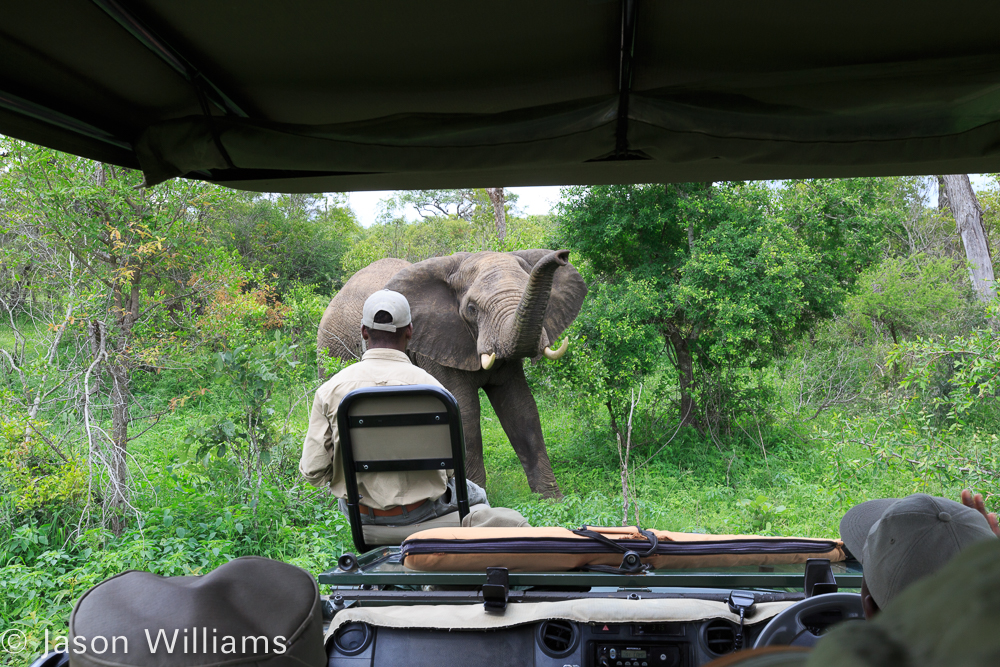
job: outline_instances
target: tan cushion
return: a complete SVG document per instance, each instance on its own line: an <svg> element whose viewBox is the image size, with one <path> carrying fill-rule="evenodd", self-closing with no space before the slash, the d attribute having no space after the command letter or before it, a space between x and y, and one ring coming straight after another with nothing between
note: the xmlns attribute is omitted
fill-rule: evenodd
<svg viewBox="0 0 1000 667"><path fill-rule="evenodd" d="M434 425L402 426L375 428L351 428L351 437L355 460L394 460L450 458L452 454L450 427L446 424ZM431 396L399 396L395 397L374 396L356 400L351 406L349 416L358 417L386 415L432 413L446 412L446 408L440 400Z"/></svg>
<svg viewBox="0 0 1000 667"><path fill-rule="evenodd" d="M463 527L459 528L439 528L412 534L403 544L404 565L410 569L426 571L481 571L490 566L501 566L516 571L551 571L568 570L595 565L619 566L623 553L603 543L563 528L537 527L506 528L496 527ZM826 558L834 562L846 560L841 540L770 536L693 534L653 530L660 543L655 554L642 558L643 562L656 569L668 569L799 564L810 558ZM636 541L629 548L642 553L648 549L649 544L636 527L589 527L614 541ZM496 548L497 544L506 544L509 548L501 551ZM586 549L575 548L582 542L587 545Z"/></svg>

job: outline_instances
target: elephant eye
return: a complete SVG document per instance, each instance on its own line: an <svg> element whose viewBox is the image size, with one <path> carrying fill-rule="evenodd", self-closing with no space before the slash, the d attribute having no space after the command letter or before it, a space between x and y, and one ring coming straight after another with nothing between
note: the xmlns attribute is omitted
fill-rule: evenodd
<svg viewBox="0 0 1000 667"><path fill-rule="evenodd" d="M477 313L476 305L470 302L466 308L468 315L472 317L475 317Z"/></svg>

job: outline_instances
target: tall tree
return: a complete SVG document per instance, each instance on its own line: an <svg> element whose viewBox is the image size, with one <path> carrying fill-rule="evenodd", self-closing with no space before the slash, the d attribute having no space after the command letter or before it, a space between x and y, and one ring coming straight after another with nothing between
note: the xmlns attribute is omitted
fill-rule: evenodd
<svg viewBox="0 0 1000 667"><path fill-rule="evenodd" d="M942 176L949 206L954 216L965 249L972 286L980 301L988 302L995 298L997 294L992 261L981 208L967 173Z"/></svg>
<svg viewBox="0 0 1000 667"><path fill-rule="evenodd" d="M125 529L130 500L129 442L135 438L134 421L148 415L135 414L136 403L132 391L135 371L141 366L154 366L181 343L176 336L170 341L165 336L167 313L172 317L203 290L212 287L205 268L219 256L205 244L205 219L229 193L197 181L173 180L150 189L143 187L141 172L98 163L6 139L4 146L9 162L0 182L5 203L16 210L26 224L35 228L48 245L75 257L77 269L89 277L85 302L72 316L84 322L91 355L83 377L82 412L92 466L102 470L103 500L108 525L118 535ZM101 414L111 423L109 431Z"/></svg>
<svg viewBox="0 0 1000 667"><path fill-rule="evenodd" d="M567 243L586 257L594 272L588 279L595 286L579 320L588 340L616 337L629 343L603 361L608 370L629 367L622 355L648 355L648 328L655 329L676 370L681 422L712 428L718 424L724 410L718 396L706 401L705 384L720 368L759 367L767 363L804 320L805 312L818 308L823 295L816 292L818 261L788 227L772 214L773 193L762 184L675 184L664 186L606 186L567 189L562 211L562 232ZM617 317L612 321L590 312L591 307L605 311L627 301L634 311L628 319ZM628 394L616 385L632 380L614 373L607 375L608 391L619 398ZM621 418L625 403L608 406L614 420ZM628 326L630 331L611 332L620 322ZM645 361L634 366L637 372L649 366Z"/></svg>
<svg viewBox="0 0 1000 667"><path fill-rule="evenodd" d="M501 244L505 240L507 232L507 226L505 204L505 197L504 188L485 188L493 208L497 239Z"/></svg>
<svg viewBox="0 0 1000 667"><path fill-rule="evenodd" d="M948 198L948 193L945 185L944 176L938 174L937 178L938 190L938 211L943 212L946 210L950 210L950 206Z"/></svg>
<svg viewBox="0 0 1000 667"><path fill-rule="evenodd" d="M565 243L582 254L593 273L586 277L592 287L577 326L597 358L591 367L601 367L607 391L623 407L630 385L635 385L652 369L650 330L655 329L676 371L680 421L710 428L751 404L738 397L744 369L761 368L782 352L786 344L818 319L834 315L864 269L881 259L907 213L906 189L898 178L792 181L777 188L759 183L680 184L566 188L560 214L561 230ZM628 316L619 311L628 303Z"/></svg>

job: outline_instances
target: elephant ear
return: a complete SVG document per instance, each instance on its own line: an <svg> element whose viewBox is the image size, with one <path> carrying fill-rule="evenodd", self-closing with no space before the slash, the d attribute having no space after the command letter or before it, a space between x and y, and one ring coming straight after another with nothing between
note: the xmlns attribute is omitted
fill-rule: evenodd
<svg viewBox="0 0 1000 667"><path fill-rule="evenodd" d="M421 354L444 366L472 371L480 369L480 361L477 352L477 342L465 321L459 313L459 297L452 285L452 276L469 253L456 253L449 256L428 259L411 265L399 271L384 288L402 293L409 302L413 326L413 335L408 348Z"/></svg>
<svg viewBox="0 0 1000 667"><path fill-rule="evenodd" d="M571 263L558 268L555 272L550 297L543 321L543 326L549 337L550 343L554 343L559 336L572 322L580 312L584 298L587 293L587 287L582 277ZM546 249L533 249L529 250L515 251L511 253L526 266L529 273L540 260L554 251Z"/></svg>

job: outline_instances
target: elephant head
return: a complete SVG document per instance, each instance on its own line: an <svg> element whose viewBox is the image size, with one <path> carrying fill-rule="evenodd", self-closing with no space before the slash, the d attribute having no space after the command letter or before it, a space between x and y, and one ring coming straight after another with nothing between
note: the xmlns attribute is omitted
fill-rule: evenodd
<svg viewBox="0 0 1000 667"><path fill-rule="evenodd" d="M410 303L414 326L410 349L446 366L471 371L490 368L498 360L544 356L557 359L566 349L565 342L558 352L548 349L579 313L587 288L581 276L568 262L569 250L552 251L538 249L503 253L493 252L463 253L422 261L400 270L385 287L405 295Z"/></svg>

